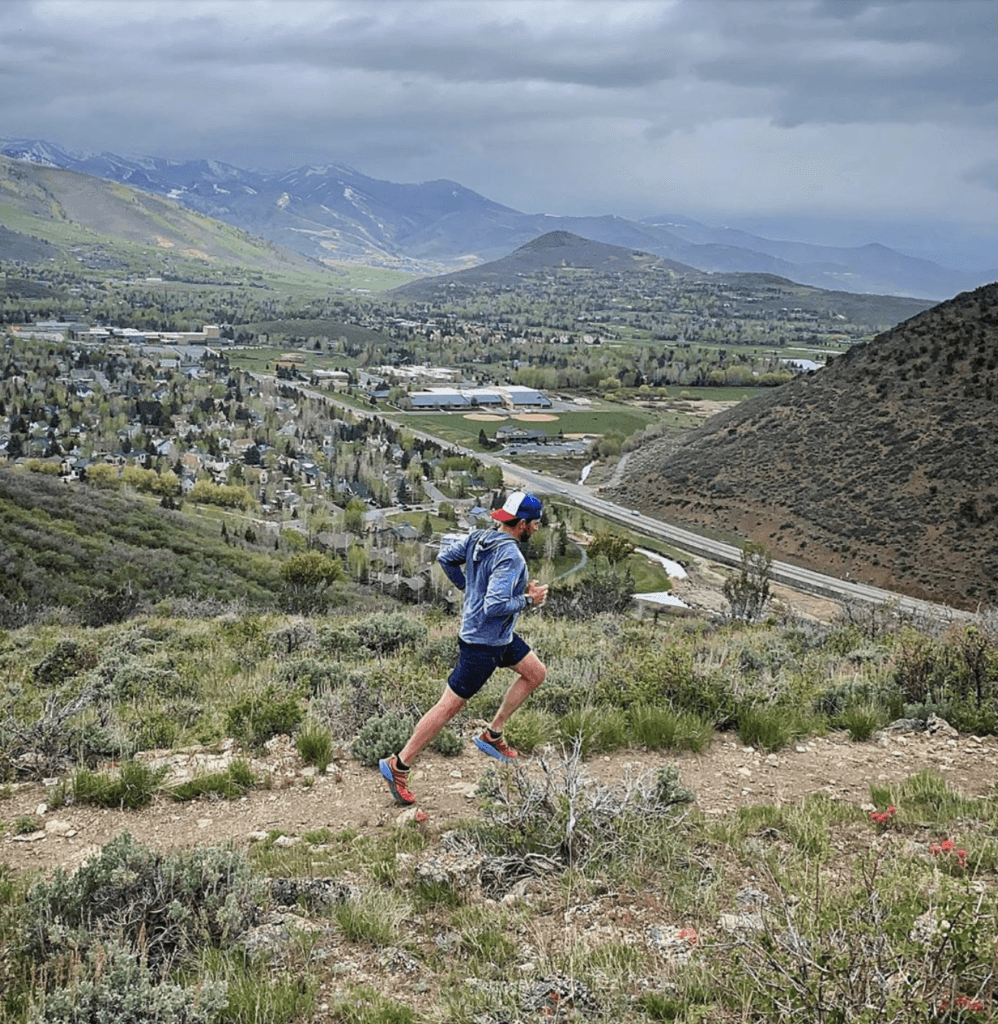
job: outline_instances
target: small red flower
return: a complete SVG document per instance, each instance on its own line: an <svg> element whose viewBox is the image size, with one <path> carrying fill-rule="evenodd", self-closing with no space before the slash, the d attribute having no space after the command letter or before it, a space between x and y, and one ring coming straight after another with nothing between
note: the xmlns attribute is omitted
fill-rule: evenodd
<svg viewBox="0 0 998 1024"><path fill-rule="evenodd" d="M981 1001L967 996L959 995L954 998L953 1006L958 1010L966 1010L974 1012L980 1012L985 1009ZM950 1008L950 1002L948 998L944 998L940 1004L939 1008L940 1012L944 1012Z"/></svg>

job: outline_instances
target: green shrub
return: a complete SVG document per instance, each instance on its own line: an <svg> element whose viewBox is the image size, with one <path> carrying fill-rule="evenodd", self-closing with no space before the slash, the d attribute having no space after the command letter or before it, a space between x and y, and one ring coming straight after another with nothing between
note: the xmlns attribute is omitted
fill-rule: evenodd
<svg viewBox="0 0 998 1024"><path fill-rule="evenodd" d="M625 651L617 670L606 674L597 691L598 697L605 702L628 707L636 703L654 704L671 703L676 706L685 706L685 702L698 686L691 652L683 648L673 646L663 649L656 643L651 649L636 643Z"/></svg>
<svg viewBox="0 0 998 1024"><path fill-rule="evenodd" d="M423 668L431 675L437 677L448 674L455 661L457 654L457 645L453 636L447 635L443 635L425 639L419 645L419 654Z"/></svg>
<svg viewBox="0 0 998 1024"><path fill-rule="evenodd" d="M998 646L993 635L975 625L967 625L959 632L952 633L944 640L927 636L910 627L901 628L896 637L893 650L891 682L897 687L903 705L940 709L939 713L961 731L993 732L998 725L995 705L998 698Z"/></svg>
<svg viewBox="0 0 998 1024"><path fill-rule="evenodd" d="M861 704L870 704L873 700L872 688L868 685L856 685L850 682L846 684L831 685L824 689L813 698L812 705L814 712L828 716L834 723L836 718L849 708Z"/></svg>
<svg viewBox="0 0 998 1024"><path fill-rule="evenodd" d="M226 985L204 980L189 988L159 979L144 960L128 950L110 944L90 949L83 971L70 987L57 989L45 995L28 1019L28 1024L194 1024L214 1024L227 1003Z"/></svg>
<svg viewBox="0 0 998 1024"><path fill-rule="evenodd" d="M130 581L119 586L110 588L94 588L87 591L86 598L81 604L79 611L80 619L83 625L95 628L123 622L137 612L141 598L141 593L138 587L133 587Z"/></svg>
<svg viewBox="0 0 998 1024"><path fill-rule="evenodd" d="M414 648L425 641L427 633L427 627L421 620L400 612L387 612L372 615L353 626L353 630L361 646L380 656L390 654L406 648Z"/></svg>
<svg viewBox="0 0 998 1024"><path fill-rule="evenodd" d="M221 634L227 645L249 659L255 659L269 652L269 640L265 620L257 614L244 614L221 623Z"/></svg>
<svg viewBox="0 0 998 1024"><path fill-rule="evenodd" d="M14 835L25 835L33 833L40 830L41 824L38 818L32 815L25 815L17 818L13 824L12 831Z"/></svg>
<svg viewBox="0 0 998 1024"><path fill-rule="evenodd" d="M171 796L178 801L194 800L206 795L227 799L238 799L247 793L254 785L256 781L248 762L241 760L232 762L224 771L196 775L193 779L175 786L171 791Z"/></svg>
<svg viewBox="0 0 998 1024"><path fill-rule="evenodd" d="M165 711L153 711L143 717L142 721L134 730L135 743L136 749L140 751L172 748L177 741L181 733L181 726L172 714Z"/></svg>
<svg viewBox="0 0 998 1024"><path fill-rule="evenodd" d="M114 692L117 697L124 700L135 699L146 700L154 694L169 698L176 698L186 695L189 683L182 678L172 662L151 657L147 651L141 649L138 653L125 656L116 655L101 665L100 672L106 678L113 678Z"/></svg>
<svg viewBox="0 0 998 1024"><path fill-rule="evenodd" d="M39 686L45 688L60 685L83 670L93 668L97 663L97 658L93 651L71 639L64 639L57 642L55 646L32 670L33 681Z"/></svg>
<svg viewBox="0 0 998 1024"><path fill-rule="evenodd" d="M897 798L892 801L906 817L914 817L941 823L950 822L962 815L973 815L979 808L977 801L965 798L950 788L944 776L932 770L925 770L905 779L897 789Z"/></svg>
<svg viewBox="0 0 998 1024"><path fill-rule="evenodd" d="M434 739L430 745L432 749L446 757L454 757L459 755L464 748L464 742L458 733L450 727L445 727Z"/></svg>
<svg viewBox="0 0 998 1024"><path fill-rule="evenodd" d="M729 614L732 619L752 623L761 620L771 596L770 575L772 556L762 545L752 542L748 542L742 547L740 569L738 577L731 577L723 584L723 591L729 605Z"/></svg>
<svg viewBox="0 0 998 1024"><path fill-rule="evenodd" d="M465 895L460 887L445 879L428 879L418 878L409 890L412 896L414 909L418 914L432 908L448 908L452 909L462 905L465 900Z"/></svg>
<svg viewBox="0 0 998 1024"><path fill-rule="evenodd" d="M346 938L355 942L368 942L380 947L391 946L398 940L400 925L413 912L410 904L392 891L371 888L364 890L357 896L335 906L333 910L333 917Z"/></svg>
<svg viewBox="0 0 998 1024"><path fill-rule="evenodd" d="M521 709L508 721L504 731L511 744L518 750L526 754L532 753L553 739L556 734L556 722L553 716L545 711L531 708Z"/></svg>
<svg viewBox="0 0 998 1024"><path fill-rule="evenodd" d="M322 727L315 723L309 723L295 735L296 747L303 761L307 764L314 765L320 773L325 771L332 760L333 752L333 741L329 730Z"/></svg>
<svg viewBox="0 0 998 1024"><path fill-rule="evenodd" d="M351 746L351 753L363 764L370 767L376 767L381 759L397 753L408 740L414 724L409 717L390 712L372 720L362 728Z"/></svg>
<svg viewBox="0 0 998 1024"><path fill-rule="evenodd" d="M353 736L371 720L383 714L386 709L378 681L371 679L367 673L354 669L342 672L341 678L328 689L324 688L310 700L310 713L317 722L327 727L335 738L344 739Z"/></svg>
<svg viewBox="0 0 998 1024"><path fill-rule="evenodd" d="M516 922L507 909L501 905L494 906L471 905L457 909L452 918L453 926L460 937L460 949L467 958L469 967L478 976L505 977L507 972L515 968L519 946L516 935Z"/></svg>
<svg viewBox="0 0 998 1024"><path fill-rule="evenodd" d="M103 941L113 941L142 952L151 968L165 967L176 954L191 951L205 944L218 947L238 937L255 921L265 893L265 882L254 878L245 855L232 849L204 847L161 854L136 844L128 833L121 834L71 875L58 867L52 880L38 882L28 891L24 909L24 935L28 954L43 958L65 949L86 950Z"/></svg>
<svg viewBox="0 0 998 1024"><path fill-rule="evenodd" d="M362 647L360 639L355 630L348 626L343 625L332 627L320 627L317 631L317 640L319 647L323 654L338 657L347 657L359 654Z"/></svg>
<svg viewBox="0 0 998 1024"><path fill-rule="evenodd" d="M97 772L84 768L73 775L72 791L75 802L109 808L134 810L146 807L151 803L167 772L166 768L155 769L143 762L129 760L121 763L117 773Z"/></svg>
<svg viewBox="0 0 998 1024"><path fill-rule="evenodd" d="M335 1007L333 1020L338 1024L419 1024L420 1018L414 1010L386 997L373 988L361 987L354 989L339 1001Z"/></svg>
<svg viewBox="0 0 998 1024"><path fill-rule="evenodd" d="M345 680L346 672L340 664L317 658L298 658L282 665L277 676L281 682L288 684L287 688L314 695L323 689L337 685Z"/></svg>
<svg viewBox="0 0 998 1024"><path fill-rule="evenodd" d="M302 551L292 555L281 567L282 586L278 595L280 607L289 614L312 615L321 615L338 603L335 585L345 579L345 572L339 559L314 551Z"/></svg>
<svg viewBox="0 0 998 1024"><path fill-rule="evenodd" d="M247 748L260 749L269 739L281 734L292 735L306 715L300 697L295 693L280 692L274 685L269 685L262 694L243 697L230 705L226 711L226 724L229 735L238 740Z"/></svg>
<svg viewBox="0 0 998 1024"><path fill-rule="evenodd" d="M616 750L626 746L629 737L627 715L619 709L588 708L583 710L571 711L556 723L557 739L566 746L571 747L578 741L580 753L583 757L596 753Z"/></svg>
<svg viewBox="0 0 998 1024"><path fill-rule="evenodd" d="M319 978L302 962L308 955L312 940L302 937L282 948L282 960L293 959L280 971L261 969L261 964L237 950L230 952L210 950L199 958L199 962L185 972L223 987L227 1003L218 1016L218 1024L295 1024L316 1019L316 994Z"/></svg>
<svg viewBox="0 0 998 1024"><path fill-rule="evenodd" d="M641 704L632 708L629 716L632 733L638 743L651 749L686 749L700 753L709 748L713 738L713 724L693 712L676 712L670 707Z"/></svg>
<svg viewBox="0 0 998 1024"><path fill-rule="evenodd" d="M685 1021L687 1005L685 999L658 992L651 991L644 993L638 997L638 1005L645 1016L652 1021Z"/></svg>
<svg viewBox="0 0 998 1024"><path fill-rule="evenodd" d="M738 734L743 744L767 751L777 751L785 747L794 740L809 734L809 725L797 711L786 707L773 705L761 705L745 709L738 717Z"/></svg>
<svg viewBox="0 0 998 1024"><path fill-rule="evenodd" d="M885 724L883 712L871 706L855 706L846 709L832 719L832 724L839 728L847 730L851 739L856 742L866 742L880 728Z"/></svg>
<svg viewBox="0 0 998 1024"><path fill-rule="evenodd" d="M718 729L727 729L735 722L743 697L738 691L741 676L726 669L717 672L712 666L703 668L696 665L692 652L674 647L661 651L636 648L625 653L617 672L612 673L599 692L610 703L630 707L635 704L669 705L678 712L687 711L713 722ZM612 691L616 680L619 692L615 698Z"/></svg>

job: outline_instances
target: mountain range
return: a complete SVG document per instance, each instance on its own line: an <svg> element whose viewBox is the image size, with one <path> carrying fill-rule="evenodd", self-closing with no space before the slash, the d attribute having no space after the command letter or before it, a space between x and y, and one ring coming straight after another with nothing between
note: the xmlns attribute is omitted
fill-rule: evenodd
<svg viewBox="0 0 998 1024"><path fill-rule="evenodd" d="M754 541L783 561L970 610L998 602L998 441L994 429L998 395L998 284L992 284L939 304L846 351L822 368L716 415L684 441L657 439L627 454L613 498L669 520Z"/></svg>
<svg viewBox="0 0 998 1024"><path fill-rule="evenodd" d="M216 264L272 271L314 269L314 265L304 257L158 195L81 173L33 164L25 164L0 156L0 258L34 264L61 254L88 267L130 266L157 275L179 269Z"/></svg>
<svg viewBox="0 0 998 1024"><path fill-rule="evenodd" d="M14 160L73 171L129 185L156 195L170 197L187 208L227 223L305 257L330 264L348 261L394 267L420 274L437 274L492 261L551 231L564 231L592 240L642 251L707 272L767 273L824 289L864 293L901 295L938 300L998 279L998 270L966 271L949 269L931 261L909 257L878 244L855 247L835 247L775 240L725 228L713 228L681 216L659 216L637 221L617 216L570 217L523 213L494 202L454 182L442 180L410 185L374 179L343 165L305 166L283 171L250 170L209 159L182 162L153 157L71 152L44 140L0 139L0 153Z"/></svg>

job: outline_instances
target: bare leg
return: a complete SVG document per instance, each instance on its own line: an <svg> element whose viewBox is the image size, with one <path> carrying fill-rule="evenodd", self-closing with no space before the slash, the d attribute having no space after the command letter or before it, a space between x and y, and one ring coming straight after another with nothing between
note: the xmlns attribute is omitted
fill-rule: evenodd
<svg viewBox="0 0 998 1024"><path fill-rule="evenodd" d="M509 717L544 680L546 675L546 667L532 651L513 668L519 674L506 694L498 711L493 719L490 727L494 733L500 733Z"/></svg>
<svg viewBox="0 0 998 1024"><path fill-rule="evenodd" d="M466 701L446 686L438 702L425 713L417 723L410 738L398 755L405 765L411 766L420 753L439 733L442 729L464 706Z"/></svg>

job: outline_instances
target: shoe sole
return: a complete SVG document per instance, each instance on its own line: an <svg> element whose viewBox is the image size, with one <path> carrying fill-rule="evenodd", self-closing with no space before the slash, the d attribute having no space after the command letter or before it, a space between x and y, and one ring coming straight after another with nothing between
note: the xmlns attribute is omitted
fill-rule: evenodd
<svg viewBox="0 0 998 1024"><path fill-rule="evenodd" d="M391 767L385 759L379 760L379 768L382 775L387 783L392 795L396 802L402 805L408 806L416 802L415 797L409 801L402 797L397 787Z"/></svg>
<svg viewBox="0 0 998 1024"><path fill-rule="evenodd" d="M479 737L475 737L474 742L480 751L493 758L505 763L515 763L516 759L508 757Z"/></svg>

